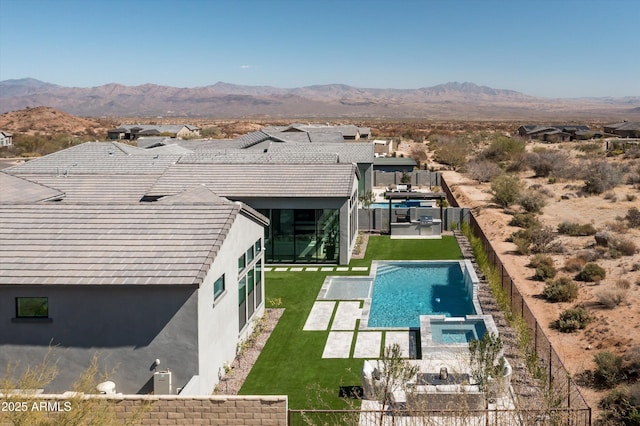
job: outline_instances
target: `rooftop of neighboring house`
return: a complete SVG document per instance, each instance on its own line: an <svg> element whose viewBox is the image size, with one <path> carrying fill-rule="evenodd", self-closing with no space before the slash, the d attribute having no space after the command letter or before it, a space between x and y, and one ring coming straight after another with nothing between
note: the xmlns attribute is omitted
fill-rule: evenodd
<svg viewBox="0 0 640 426"><path fill-rule="evenodd" d="M117 128L108 130L109 132L128 133L149 133L156 130L158 134L167 133L177 133L186 127L188 130L193 131L199 130L200 128L196 126L188 124L168 125L162 125L158 124L154 125L142 124L120 124Z"/></svg>

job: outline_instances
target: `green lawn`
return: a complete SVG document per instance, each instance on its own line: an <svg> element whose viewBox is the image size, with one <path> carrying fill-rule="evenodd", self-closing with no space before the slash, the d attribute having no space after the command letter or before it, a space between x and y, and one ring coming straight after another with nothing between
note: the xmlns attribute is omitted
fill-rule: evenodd
<svg viewBox="0 0 640 426"><path fill-rule="evenodd" d="M338 396L340 386L360 385L361 378L362 359L321 359L322 354L329 331L302 331L303 326L327 274L338 275L353 275L353 273L333 272L267 272L265 277L267 306L271 308L273 299L281 299L284 313L240 391L241 394L288 395L290 409L341 409L350 408L347 401ZM369 240L365 259L353 260L349 266L370 266L371 260L417 260L462 259L461 254L454 237L445 237L441 240L392 240L383 236L372 236Z"/></svg>

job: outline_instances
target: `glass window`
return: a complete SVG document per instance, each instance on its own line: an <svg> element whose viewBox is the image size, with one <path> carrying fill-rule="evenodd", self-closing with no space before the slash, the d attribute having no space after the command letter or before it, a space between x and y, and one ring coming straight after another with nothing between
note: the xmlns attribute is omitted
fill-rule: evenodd
<svg viewBox="0 0 640 426"><path fill-rule="evenodd" d="M214 282L214 300L215 300L224 292L225 288L225 278L224 274Z"/></svg>
<svg viewBox="0 0 640 426"><path fill-rule="evenodd" d="M262 242L260 238L255 244L254 247L256 254L262 251Z"/></svg>
<svg viewBox="0 0 640 426"><path fill-rule="evenodd" d="M249 269L249 270L247 273L247 284L248 288L247 289L247 293L251 293L254 289L254 269Z"/></svg>
<svg viewBox="0 0 640 426"><path fill-rule="evenodd" d="M48 318L48 297L16 297L16 318Z"/></svg>
<svg viewBox="0 0 640 426"><path fill-rule="evenodd" d="M246 266L246 254L242 254L238 259L238 272L241 272Z"/></svg>
<svg viewBox="0 0 640 426"><path fill-rule="evenodd" d="M256 306L260 306L262 302L262 261L258 261L255 266L255 293Z"/></svg>
<svg viewBox="0 0 640 426"><path fill-rule="evenodd" d="M252 246L247 250L246 254L247 262L248 264L252 262L254 258L254 247Z"/></svg>
<svg viewBox="0 0 640 426"><path fill-rule="evenodd" d="M239 280L238 287L238 296L239 304L241 304L245 301L246 297L246 276L244 276Z"/></svg>

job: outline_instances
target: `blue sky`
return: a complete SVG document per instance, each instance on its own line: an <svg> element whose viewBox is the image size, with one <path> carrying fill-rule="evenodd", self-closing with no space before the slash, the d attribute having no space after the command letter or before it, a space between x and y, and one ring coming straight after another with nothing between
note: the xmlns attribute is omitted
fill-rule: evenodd
<svg viewBox="0 0 640 426"><path fill-rule="evenodd" d="M157 0L0 0L0 80L30 77L65 86L90 87L114 82L131 86L147 83L184 87L205 86L219 81L245 85L264 85L287 88L319 84L341 83L360 87L383 88L422 88L452 81L463 81L545 97L640 96L640 0L398 0L394 1L372 0L187 0L179 1Z"/></svg>

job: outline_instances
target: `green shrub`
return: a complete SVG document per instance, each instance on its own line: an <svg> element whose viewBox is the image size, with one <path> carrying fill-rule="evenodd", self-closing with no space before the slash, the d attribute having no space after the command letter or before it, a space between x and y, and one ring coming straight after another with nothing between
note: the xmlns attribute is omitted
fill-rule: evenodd
<svg viewBox="0 0 640 426"><path fill-rule="evenodd" d="M557 237L550 226L546 226L542 227L538 226L531 228L530 232L531 238L531 252L536 253L546 253L554 251L557 252L562 248L555 241Z"/></svg>
<svg viewBox="0 0 640 426"><path fill-rule="evenodd" d="M553 266L547 265L542 265L537 267L534 274L533 279L539 281L543 281L554 278L557 274L557 270Z"/></svg>
<svg viewBox="0 0 640 426"><path fill-rule="evenodd" d="M604 351L594 355L594 360L596 367L593 377L596 385L601 387L610 388L614 387L626 378L626 375L623 368L623 358L608 351Z"/></svg>
<svg viewBox="0 0 640 426"><path fill-rule="evenodd" d="M587 263L584 267L581 272L576 275L576 279L580 281L591 282L600 281L606 277L606 271L601 267L595 263Z"/></svg>
<svg viewBox="0 0 640 426"><path fill-rule="evenodd" d="M572 222L565 221L558 225L558 233L573 236L584 236L595 235L597 231L592 224L580 224Z"/></svg>
<svg viewBox="0 0 640 426"><path fill-rule="evenodd" d="M509 160L513 160L525 153L526 144L524 140L518 139L513 139L509 137L501 135L497 135L488 148L485 149L481 155L482 157L495 162L500 162Z"/></svg>
<svg viewBox="0 0 640 426"><path fill-rule="evenodd" d="M567 309L560 314L558 319L552 325L553 328L565 333L571 333L584 328L591 322L591 317L583 308L576 308L572 309Z"/></svg>
<svg viewBox="0 0 640 426"><path fill-rule="evenodd" d="M542 294L544 298L551 302L568 302L573 300L577 297L578 291L578 286L569 277L561 277L553 281L549 281L546 283Z"/></svg>
<svg viewBox="0 0 640 426"><path fill-rule="evenodd" d="M534 213L539 213L546 204L545 198L539 193L535 192L531 192L520 196L518 202L527 212Z"/></svg>
<svg viewBox="0 0 640 426"><path fill-rule="evenodd" d="M523 229L515 232L510 235L509 240L515 244L517 248L517 252L522 255L527 255L530 253L531 237L531 233L530 229Z"/></svg>
<svg viewBox="0 0 640 426"><path fill-rule="evenodd" d="M511 226L516 226L522 228L530 228L536 226L541 226L540 222L534 213L526 212L528 213L518 213L514 214L509 224Z"/></svg>
<svg viewBox="0 0 640 426"><path fill-rule="evenodd" d="M510 176L502 173L491 181L491 189L493 196L493 201L499 205L505 207L507 207L516 202L519 198L524 185L520 179L516 176Z"/></svg>

